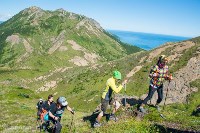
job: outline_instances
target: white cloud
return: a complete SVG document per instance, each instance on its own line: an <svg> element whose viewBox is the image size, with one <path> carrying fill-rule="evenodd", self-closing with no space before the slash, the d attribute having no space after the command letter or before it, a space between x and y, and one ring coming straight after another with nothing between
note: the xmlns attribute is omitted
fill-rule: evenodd
<svg viewBox="0 0 200 133"><path fill-rule="evenodd" d="M0 14L0 21L5 21L11 18L13 15L9 14Z"/></svg>

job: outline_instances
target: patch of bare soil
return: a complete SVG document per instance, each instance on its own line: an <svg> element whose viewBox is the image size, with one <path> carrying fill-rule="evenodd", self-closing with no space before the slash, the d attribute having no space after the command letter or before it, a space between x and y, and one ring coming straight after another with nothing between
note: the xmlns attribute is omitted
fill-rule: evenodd
<svg viewBox="0 0 200 133"><path fill-rule="evenodd" d="M37 92L44 91L49 91L49 89L54 88L57 86L57 82L55 81L51 81L49 82L48 82L43 86L39 88L38 88Z"/></svg>
<svg viewBox="0 0 200 133"><path fill-rule="evenodd" d="M20 37L17 35L10 35L12 36L8 36L6 39L6 42L8 42L12 44L13 45L21 43L20 42Z"/></svg>
<svg viewBox="0 0 200 133"><path fill-rule="evenodd" d="M75 50L84 51L86 49L83 48L73 40L67 40L67 43L71 44L73 49Z"/></svg>
<svg viewBox="0 0 200 133"><path fill-rule="evenodd" d="M133 68L126 76L128 78L132 77L132 76L142 68L142 66L137 66Z"/></svg>
<svg viewBox="0 0 200 133"><path fill-rule="evenodd" d="M59 51L67 51L69 49L65 46L60 46L58 50Z"/></svg>
<svg viewBox="0 0 200 133"><path fill-rule="evenodd" d="M168 45L160 48L158 48L154 50L149 54L149 58L146 60L150 61L154 58L156 57L168 48L171 47L173 47L173 45Z"/></svg>
<svg viewBox="0 0 200 133"><path fill-rule="evenodd" d="M26 52L31 53L33 52L33 49L31 45L24 39L23 38L23 43L26 50Z"/></svg>
<svg viewBox="0 0 200 133"><path fill-rule="evenodd" d="M175 52L182 52L182 51L190 48L196 45L195 44L195 43L191 41L184 41L186 42L182 42L175 44L175 48L172 50Z"/></svg>
<svg viewBox="0 0 200 133"><path fill-rule="evenodd" d="M84 52L84 58L90 62L92 63L96 63L99 58L99 56L94 53L90 53Z"/></svg>
<svg viewBox="0 0 200 133"><path fill-rule="evenodd" d="M76 56L72 59L68 61L71 62L78 66L87 66L88 65L88 61L83 58L79 57L80 56Z"/></svg>
<svg viewBox="0 0 200 133"><path fill-rule="evenodd" d="M145 60L147 56L145 56L141 58L139 62L140 65L143 61L144 63L144 59Z"/></svg>

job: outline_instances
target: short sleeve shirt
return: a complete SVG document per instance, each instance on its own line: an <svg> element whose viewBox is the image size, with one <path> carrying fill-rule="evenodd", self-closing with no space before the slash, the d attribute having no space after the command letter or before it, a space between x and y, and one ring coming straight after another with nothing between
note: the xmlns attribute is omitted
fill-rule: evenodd
<svg viewBox="0 0 200 133"><path fill-rule="evenodd" d="M61 118L62 114L63 114L66 107L67 106L61 106L61 108L58 108L56 105L56 103L53 103L50 108L50 112L54 115Z"/></svg>

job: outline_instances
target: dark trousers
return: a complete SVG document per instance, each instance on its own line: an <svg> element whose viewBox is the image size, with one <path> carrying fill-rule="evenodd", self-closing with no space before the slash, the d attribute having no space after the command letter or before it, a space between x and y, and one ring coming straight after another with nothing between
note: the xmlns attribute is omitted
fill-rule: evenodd
<svg viewBox="0 0 200 133"><path fill-rule="evenodd" d="M163 85L162 85L157 88L155 88L150 85L149 87L149 91L148 96L144 99L143 104L147 104L147 101L151 99L155 91L157 91L158 95L157 104L158 104L162 101L163 97Z"/></svg>
<svg viewBox="0 0 200 133"><path fill-rule="evenodd" d="M54 121L55 127L54 129L54 133L60 133L62 128L62 127L59 121Z"/></svg>
<svg viewBox="0 0 200 133"><path fill-rule="evenodd" d="M38 110L37 115L37 120L40 120L40 116L41 114L40 110Z"/></svg>

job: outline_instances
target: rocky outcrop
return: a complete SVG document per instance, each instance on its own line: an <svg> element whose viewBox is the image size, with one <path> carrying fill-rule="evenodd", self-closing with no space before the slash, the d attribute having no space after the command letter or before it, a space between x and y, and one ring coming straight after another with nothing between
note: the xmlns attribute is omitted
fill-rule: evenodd
<svg viewBox="0 0 200 133"><path fill-rule="evenodd" d="M29 55L35 50L33 48L28 41L28 39L20 38L20 36L16 34L14 34L12 35L7 37L6 41L7 43L11 43L11 48L15 45L19 44L23 44L25 51L25 53L18 58L16 62L22 62L20 61L24 60L29 57Z"/></svg>
<svg viewBox="0 0 200 133"><path fill-rule="evenodd" d="M28 14L27 20L31 22L30 25L36 26L39 25L40 18L44 15L45 15L45 11L38 7L34 6L31 7L26 9L25 9L22 14Z"/></svg>
<svg viewBox="0 0 200 133"><path fill-rule="evenodd" d="M67 31L63 30L57 37L54 41L53 39L53 43L51 48L49 49L48 54L52 54L53 53L59 48L60 48L64 41L65 36L65 32Z"/></svg>
<svg viewBox="0 0 200 133"><path fill-rule="evenodd" d="M23 43L26 51L28 53L32 53L33 52L33 48L29 43L27 40L23 39Z"/></svg>
<svg viewBox="0 0 200 133"><path fill-rule="evenodd" d="M104 31L103 30L101 27L95 20L87 18L85 18L79 22L76 26L76 30L77 28L78 30L82 27L84 27L88 30L83 33L87 34L89 33L90 35L92 33L99 37L100 36L100 32Z"/></svg>
<svg viewBox="0 0 200 133"><path fill-rule="evenodd" d="M91 64L98 62L96 61L100 58L97 54L93 53L90 53L86 52L87 50L78 44L73 40L67 40L67 43L71 44L72 49L78 51L82 51L84 54L84 58L80 57L77 56L70 60L69 61L74 63L75 65L80 66L86 66L90 64L88 63L93 63Z"/></svg>

